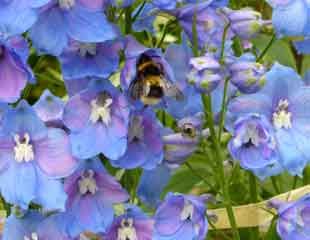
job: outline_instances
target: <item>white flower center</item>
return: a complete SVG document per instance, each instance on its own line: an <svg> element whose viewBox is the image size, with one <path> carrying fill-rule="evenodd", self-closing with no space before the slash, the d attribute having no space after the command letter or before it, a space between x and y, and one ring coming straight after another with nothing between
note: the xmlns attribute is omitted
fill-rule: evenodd
<svg viewBox="0 0 310 240"><path fill-rule="evenodd" d="M33 147L30 143L29 145L30 139L30 137L28 133L26 133L25 132L24 137L22 142L19 135L15 135L14 137L15 145L14 150L15 156L15 160L20 163L25 162L29 162L33 160L34 160L34 156Z"/></svg>
<svg viewBox="0 0 310 240"><path fill-rule="evenodd" d="M284 99L286 100L281 99L279 102L279 103L276 110L273 114L273 125L278 129L279 129L283 128L288 129L292 127L291 118L291 112L288 111L289 104L288 100Z"/></svg>
<svg viewBox="0 0 310 240"><path fill-rule="evenodd" d="M259 134L255 124L248 124L246 127L246 131L244 135L242 137L242 143L251 143L255 146L258 146L259 144Z"/></svg>
<svg viewBox="0 0 310 240"><path fill-rule="evenodd" d="M97 52L97 47L96 43L81 43L80 42L78 51L80 56L82 57L91 56L95 56Z"/></svg>
<svg viewBox="0 0 310 240"><path fill-rule="evenodd" d="M94 174L93 170L88 170L87 172L83 174L81 178L78 182L79 187L79 191L81 195L84 195L88 193L94 194L97 192L98 188L96 182L96 181L94 178Z"/></svg>
<svg viewBox="0 0 310 240"><path fill-rule="evenodd" d="M67 10L72 9L70 8L74 7L75 3L75 0L58 0L58 5L59 3L60 8Z"/></svg>
<svg viewBox="0 0 310 240"><path fill-rule="evenodd" d="M188 220L192 220L194 212L194 207L190 202L186 201L183 209L181 213L181 220L183 221Z"/></svg>
<svg viewBox="0 0 310 240"><path fill-rule="evenodd" d="M143 118L140 116L134 116L131 121L130 126L128 132L128 138L130 142L131 142L135 140L139 140L143 139L144 135Z"/></svg>
<svg viewBox="0 0 310 240"><path fill-rule="evenodd" d="M33 232L35 233L32 233L30 237L26 236L24 236L24 240L38 240L39 239L37 233Z"/></svg>
<svg viewBox="0 0 310 240"><path fill-rule="evenodd" d="M133 225L133 219L129 218L130 219L122 219L121 223L121 227L119 228L118 229L117 240L138 240L137 234L135 229Z"/></svg>
<svg viewBox="0 0 310 240"><path fill-rule="evenodd" d="M95 100L91 101L91 107L92 107L91 111L90 120L94 123L98 122L100 120L107 125L111 122L111 106L113 101L111 98L107 98L104 102L104 105L98 104L97 100Z"/></svg>

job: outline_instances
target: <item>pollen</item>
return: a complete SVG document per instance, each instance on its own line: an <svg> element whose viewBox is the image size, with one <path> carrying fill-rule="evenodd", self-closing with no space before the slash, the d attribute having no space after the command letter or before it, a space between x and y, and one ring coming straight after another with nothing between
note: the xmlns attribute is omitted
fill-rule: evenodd
<svg viewBox="0 0 310 240"><path fill-rule="evenodd" d="M94 174L93 170L88 170L87 172L83 174L81 178L78 182L79 187L79 191L81 195L84 195L88 193L94 194L96 193L98 189L95 178L94 177L95 174Z"/></svg>
<svg viewBox="0 0 310 240"><path fill-rule="evenodd" d="M133 223L134 223L132 218L128 218L130 219L122 219L120 228L118 228L117 240L138 240L138 239L137 235L136 230Z"/></svg>
<svg viewBox="0 0 310 240"><path fill-rule="evenodd" d="M24 139L23 137L22 142L19 135L15 135L14 137L15 145L14 150L15 156L15 160L20 163L25 162L29 162L33 160L34 160L34 154L33 147L30 143L30 137L28 133L24 133Z"/></svg>
<svg viewBox="0 0 310 240"><path fill-rule="evenodd" d="M33 232L35 233L32 233L30 237L24 236L24 240L39 240L37 233Z"/></svg>
<svg viewBox="0 0 310 240"><path fill-rule="evenodd" d="M58 0L58 5L59 3L60 8L67 10L70 10L73 6L74 8L75 2L75 0Z"/></svg>
<svg viewBox="0 0 310 240"><path fill-rule="evenodd" d="M95 100L91 101L91 112L90 119L92 123L96 123L99 121L101 121L107 125L110 124L111 120L111 106L113 101L111 98L107 98L104 102L103 104L104 105L98 104L97 100Z"/></svg>
<svg viewBox="0 0 310 240"><path fill-rule="evenodd" d="M279 102L279 103L276 110L273 114L273 125L278 129L284 128L285 129L289 129L292 127L291 118L292 117L291 112L288 111L289 104L288 100L283 100L282 98Z"/></svg>

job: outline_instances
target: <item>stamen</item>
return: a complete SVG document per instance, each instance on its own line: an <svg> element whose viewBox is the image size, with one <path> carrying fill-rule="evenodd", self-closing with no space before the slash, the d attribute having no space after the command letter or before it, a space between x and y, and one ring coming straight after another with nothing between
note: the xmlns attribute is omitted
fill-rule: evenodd
<svg viewBox="0 0 310 240"><path fill-rule="evenodd" d="M91 56L95 56L97 52L97 47L96 43L80 43L79 45L79 49L78 51L80 56L82 57Z"/></svg>
<svg viewBox="0 0 310 240"><path fill-rule="evenodd" d="M100 120L107 125L109 125L111 121L111 106L113 101L111 98L107 98L104 102L104 103L102 106L101 103L98 104L97 100L95 100L91 101L91 107L92 107L91 111L90 120L93 122L91 123L96 123Z"/></svg>
<svg viewBox="0 0 310 240"><path fill-rule="evenodd" d="M14 138L15 143L16 143L14 148L15 156L15 160L20 163L25 162L29 162L33 160L34 160L34 156L33 147L30 143L29 145L30 139L30 137L28 133L25 133L24 136L22 143L20 140L20 136L19 135L15 135Z"/></svg>
<svg viewBox="0 0 310 240"><path fill-rule="evenodd" d="M75 0L58 0L58 5L59 3L60 8L67 10L69 10L74 7L75 3Z"/></svg>
<svg viewBox="0 0 310 240"><path fill-rule="evenodd" d="M181 213L181 220L183 221L188 220L192 220L193 218L194 211L194 207L190 202L186 201L183 209Z"/></svg>
<svg viewBox="0 0 310 240"><path fill-rule="evenodd" d="M94 174L93 170L88 170L87 172L83 174L81 178L78 182L79 187L79 191L81 195L84 195L88 193L94 194L97 192L98 188L96 182L96 181L94 178Z"/></svg>
<svg viewBox="0 0 310 240"><path fill-rule="evenodd" d="M37 233L33 232L35 233L32 233L30 238L26 236L24 236L24 240L39 240Z"/></svg>
<svg viewBox="0 0 310 240"><path fill-rule="evenodd" d="M288 111L289 104L288 100L285 99L285 100L282 99L280 100L275 112L273 114L273 123L275 127L279 129L283 128L288 129L292 127L291 118L292 117L291 112Z"/></svg>
<svg viewBox="0 0 310 240"><path fill-rule="evenodd" d="M129 218L130 219L122 219L121 223L121 227L119 228L118 229L117 240L138 240L138 239L137 235L136 230L133 224L133 219Z"/></svg>
<svg viewBox="0 0 310 240"><path fill-rule="evenodd" d="M137 140L139 140L138 141L143 139L144 135L143 118L140 116L134 116L131 121L130 124L128 132L128 140L131 142Z"/></svg>

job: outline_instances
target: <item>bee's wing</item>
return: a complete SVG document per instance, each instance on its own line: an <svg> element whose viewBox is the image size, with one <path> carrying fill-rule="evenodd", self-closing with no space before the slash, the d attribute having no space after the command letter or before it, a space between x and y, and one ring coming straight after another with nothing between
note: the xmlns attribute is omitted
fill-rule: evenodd
<svg viewBox="0 0 310 240"><path fill-rule="evenodd" d="M175 98L176 100L180 101L184 100L184 95L179 88L175 85L171 83L167 80L164 80L165 84L165 94L166 96Z"/></svg>
<svg viewBox="0 0 310 240"><path fill-rule="evenodd" d="M129 87L129 92L131 97L135 100L139 99L141 96L143 92L143 80L139 78L139 76L137 76L137 78L132 81Z"/></svg>

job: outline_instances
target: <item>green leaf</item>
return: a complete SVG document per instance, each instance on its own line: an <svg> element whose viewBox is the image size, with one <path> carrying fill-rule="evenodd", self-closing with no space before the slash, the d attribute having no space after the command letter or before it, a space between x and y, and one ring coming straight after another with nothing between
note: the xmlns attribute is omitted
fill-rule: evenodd
<svg viewBox="0 0 310 240"><path fill-rule="evenodd" d="M272 46L266 54L264 58L265 62L270 63L279 62L280 64L292 67L296 70L296 62L290 45L288 41L284 39L279 39L281 40L276 40ZM259 51L260 52L264 50L264 49L270 41L272 36L268 35L261 34L256 38L251 41L254 45Z"/></svg>

